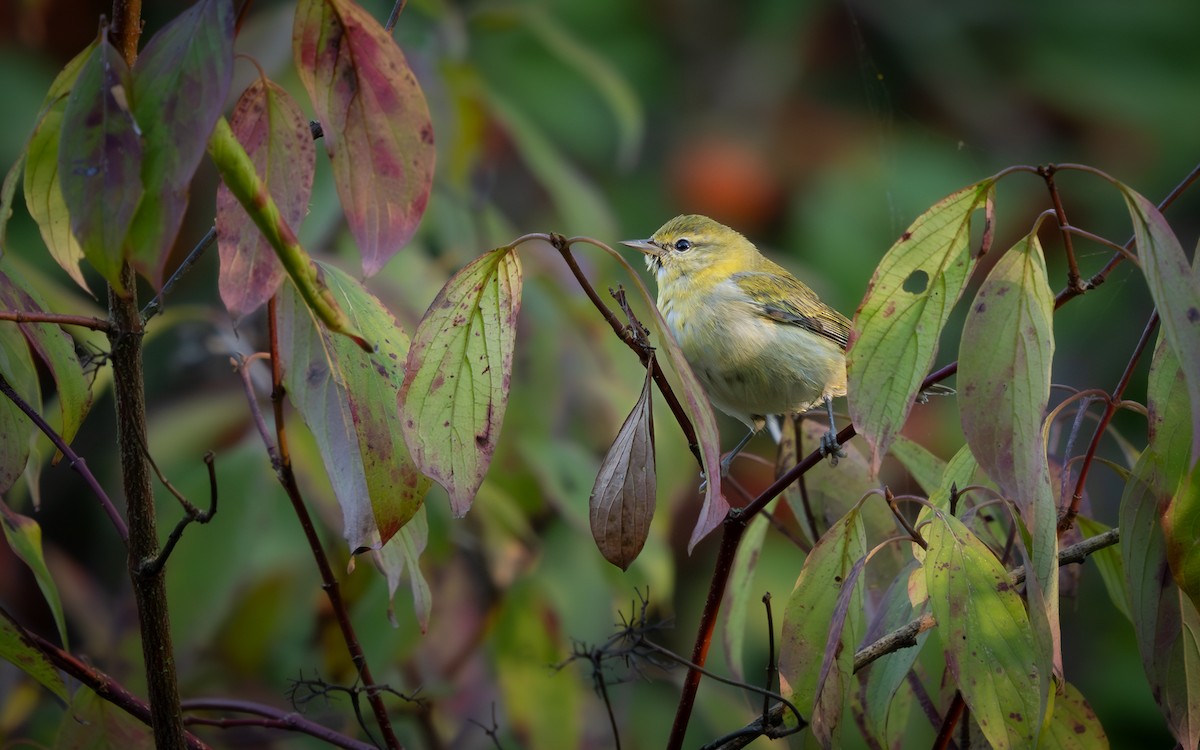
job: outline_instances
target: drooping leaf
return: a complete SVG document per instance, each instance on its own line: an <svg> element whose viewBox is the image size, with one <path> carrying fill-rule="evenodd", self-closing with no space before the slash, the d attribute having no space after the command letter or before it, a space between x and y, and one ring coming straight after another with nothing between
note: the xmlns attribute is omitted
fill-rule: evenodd
<svg viewBox="0 0 1200 750"><path fill-rule="evenodd" d="M520 262L510 248L502 247L481 256L454 275L440 290L419 325L409 350L404 381L398 397L402 432L418 468L447 490L455 516L466 514L485 475L498 440L510 386L517 315L520 307L522 276Z"/></svg>
<svg viewBox="0 0 1200 750"><path fill-rule="evenodd" d="M1175 737L1183 747L1194 747L1200 741L1200 663L1199 623L1195 605L1182 592L1169 572L1168 545L1159 520L1189 471L1193 426L1190 412L1177 406L1187 397L1188 385L1178 359L1163 333L1154 352L1147 388L1148 402L1149 444L1134 467L1122 497L1119 517L1121 530L1120 551L1129 588L1131 614L1139 650L1152 694Z"/></svg>
<svg viewBox="0 0 1200 750"><path fill-rule="evenodd" d="M401 580L407 570L416 615L421 632L427 633L432 602L430 588L419 566L419 559L427 544L429 531L425 508L422 504L410 521L379 549L371 551L372 560L386 579L389 593L388 617L393 627L400 627L394 612L393 601Z"/></svg>
<svg viewBox="0 0 1200 750"><path fill-rule="evenodd" d="M935 359L939 337L953 307L960 295L977 258L968 249L972 216L979 208L986 207L990 225L995 180L990 178L948 196L917 218L886 254L874 274L856 315L847 357L849 410L853 422L871 447L871 469L876 472L892 440L907 417L922 382ZM985 226L983 252L990 243L990 226Z"/></svg>
<svg viewBox="0 0 1200 750"><path fill-rule="evenodd" d="M59 750L109 750L116 747L125 750L149 750L155 746L152 730L117 706L101 698L88 687L80 687L74 695L63 719L55 748Z"/></svg>
<svg viewBox="0 0 1200 750"><path fill-rule="evenodd" d="M66 442L70 443L91 406L92 394L75 351L74 340L57 325L42 323L22 323L18 326L32 348L49 368L57 387L61 421L56 429ZM19 277L10 273L5 262L0 259L0 309L35 312L43 311L45 307Z"/></svg>
<svg viewBox="0 0 1200 750"><path fill-rule="evenodd" d="M904 467L921 488L927 493L931 493L936 490L946 469L946 462L936 456L925 447L901 434L897 434L890 448L891 453Z"/></svg>
<svg viewBox="0 0 1200 750"><path fill-rule="evenodd" d="M0 607L0 658L16 666L49 690L65 702L67 698L66 688L60 674L50 661L25 637L19 628L4 609Z"/></svg>
<svg viewBox="0 0 1200 750"><path fill-rule="evenodd" d="M288 225L298 231L307 211L315 169L315 150L308 122L294 101L281 86L261 77L248 87L239 99L230 118L230 127L245 149ZM269 242L223 182L217 193L217 239L221 261L219 283L221 298L236 324L239 319L257 309L277 291L286 273Z"/></svg>
<svg viewBox="0 0 1200 750"><path fill-rule="evenodd" d="M29 459L31 438L35 427L26 415L7 397L0 395L0 434L3 438L0 442L0 493L7 491L21 475ZM19 329L15 325L0 325L0 373L20 398L37 412L41 413L41 399L37 376L28 347Z"/></svg>
<svg viewBox="0 0 1200 750"><path fill-rule="evenodd" d="M145 154L141 174L145 192L130 232L133 266L157 288L161 286L164 270L188 203L188 188L228 96L233 71L233 38L235 14L231 0L199 0L156 33L141 52L133 68L133 114L141 127Z"/></svg>
<svg viewBox="0 0 1200 750"><path fill-rule="evenodd" d="M589 517L593 538L605 559L625 571L645 545L655 508L656 494L655 454L652 402L651 371L648 367L641 393L633 409L621 427L600 468L590 496Z"/></svg>
<svg viewBox="0 0 1200 750"><path fill-rule="evenodd" d="M958 379L958 397L964 435L979 465L998 486L1002 494L1016 505L1032 537L1031 564L1036 574L1027 585L1031 616L1041 655L1042 679L1049 679L1048 665L1061 665L1058 610L1057 511L1041 426L1049 398L1054 345L1052 322L1054 295L1049 286L1041 247L1035 234L1030 234L1005 253L985 279L969 308L961 339ZM1041 694L1048 695L1048 682Z"/></svg>
<svg viewBox="0 0 1200 750"><path fill-rule="evenodd" d="M770 523L769 519L780 502L776 499L751 519L740 541L729 576L719 614L727 664L731 674L736 679L745 681L743 664L746 624L749 608L758 604L761 593L756 593L752 586L759 559Z"/></svg>
<svg viewBox="0 0 1200 750"><path fill-rule="evenodd" d="M224 184L247 212L271 246L308 307L329 330L346 336L367 352L373 351L373 345L363 338L340 307L324 280L322 272L299 243L293 231L281 214L265 183L259 178L254 164L234 135L227 121L220 117L209 141L209 153L221 176Z"/></svg>
<svg viewBox="0 0 1200 750"><path fill-rule="evenodd" d="M353 552L377 548L390 539L419 511L429 484L413 463L404 444L395 405L410 341L389 312L375 297L345 273L332 267L320 266L334 298L352 317L352 324L378 342L376 352L367 354L345 337L332 335L316 318L290 283L281 289L278 313L280 348L287 394L314 435L343 514L343 533Z"/></svg>
<svg viewBox="0 0 1200 750"><path fill-rule="evenodd" d="M370 14L350 0L301 0L297 6L293 36L293 50L297 68L322 126L337 188L351 231L362 254L364 275L373 275L410 240L426 208L432 183L435 158L433 130L425 98L404 56L392 38Z"/></svg>
<svg viewBox="0 0 1200 750"><path fill-rule="evenodd" d="M926 587L949 672L986 739L997 749L1032 747L1040 731L1042 699L1034 638L1026 610L1004 567L989 549L954 516L936 510L924 534L929 546L924 563Z"/></svg>
<svg viewBox="0 0 1200 750"><path fill-rule="evenodd" d="M1073 684L1065 683L1064 694L1056 697L1053 716L1039 739L1039 747L1048 750L1104 750L1109 747L1108 738L1099 720L1084 697Z"/></svg>
<svg viewBox="0 0 1200 750"><path fill-rule="evenodd" d="M118 292L124 293L119 274L126 256L126 238L143 194L140 173L143 161L141 132L131 112L131 74L121 54L107 41L107 32L102 30L100 40L74 83L63 114L57 171L62 193L70 218L70 227L86 258Z"/></svg>
<svg viewBox="0 0 1200 750"><path fill-rule="evenodd" d="M792 701L806 718L820 713L827 717L844 711L848 700L854 653L860 634L859 622L863 610L862 587L846 580L857 562L866 555L865 538L857 509L853 509L823 535L807 558L785 609L781 635L779 671L781 692ZM830 632L844 584L854 586L849 611L859 614L844 621L843 628ZM836 671L824 680L823 690L818 694L817 689L827 653L832 649ZM836 742L836 727L825 726L824 735L817 735L824 747Z"/></svg>
<svg viewBox="0 0 1200 750"><path fill-rule="evenodd" d="M34 519L14 512L0 499L0 523L9 547L26 565L31 571L54 618L62 644L66 649L68 644L66 626L61 601L56 584L46 565L43 553L41 527Z"/></svg>
<svg viewBox="0 0 1200 750"><path fill-rule="evenodd" d="M52 256L77 284L90 293L80 268L83 253L70 228L70 221L58 178L58 155L63 117L71 89L96 46L94 41L70 61L55 78L47 93L34 130L26 147L24 191L27 208L38 226L42 237ZM11 212L10 201L22 165L19 160L10 171L3 188L3 202L0 206L0 253L6 249L5 229Z"/></svg>
<svg viewBox="0 0 1200 750"><path fill-rule="evenodd" d="M1150 292L1160 316L1166 338L1181 363L1187 386L1188 401L1178 403L1189 403L1193 422L1200 425L1200 268L1190 265L1178 239L1158 209L1145 198L1125 185L1116 183L1126 200L1134 230L1139 257ZM1193 430L1190 460L1193 464L1200 460L1200 429Z"/></svg>

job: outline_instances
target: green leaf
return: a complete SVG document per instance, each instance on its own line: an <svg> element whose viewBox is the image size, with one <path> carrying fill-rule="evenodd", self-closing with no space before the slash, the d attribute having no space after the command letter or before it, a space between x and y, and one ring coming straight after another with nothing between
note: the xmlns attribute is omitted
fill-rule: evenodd
<svg viewBox="0 0 1200 750"><path fill-rule="evenodd" d="M1200 269L1190 264L1177 238L1158 209L1144 197L1121 183L1115 183L1125 198L1133 225L1140 261L1150 292L1160 316L1166 338L1181 363L1187 386L1188 400L1190 408L1193 423L1200 424ZM1195 429L1192 436L1190 463L1200 461L1200 429Z"/></svg>
<svg viewBox="0 0 1200 750"><path fill-rule="evenodd" d="M0 394L0 434L3 438L0 442L0 493L6 492L17 481L29 460L31 440L35 427L26 415L7 397ZM0 376L4 377L18 396L35 411L41 413L41 399L37 376L28 347L19 329L11 325L0 325Z"/></svg>
<svg viewBox="0 0 1200 750"><path fill-rule="evenodd" d="M1183 594L1168 571L1168 545L1159 520L1189 470L1193 428L1190 412L1177 406L1186 397L1188 386L1178 359L1163 334L1156 347L1147 384L1150 440L1124 489L1119 516L1121 532L1120 549L1129 588L1130 609L1138 646L1151 691L1176 739L1185 747L1195 747L1200 741L1200 647L1197 641L1198 625L1195 605Z"/></svg>
<svg viewBox="0 0 1200 750"><path fill-rule="evenodd" d="M1200 546L1197 542L1200 537L1200 462L1198 462L1178 487L1162 518L1162 526L1166 540L1168 560L1175 582L1190 599L1194 607L1200 608Z"/></svg>
<svg viewBox="0 0 1200 750"><path fill-rule="evenodd" d="M1108 739L1101 723L1083 696L1073 684L1064 683L1064 694L1056 697L1053 716L1039 739L1038 747L1044 750L1103 750L1109 747Z"/></svg>
<svg viewBox="0 0 1200 750"><path fill-rule="evenodd" d="M67 692L60 673L53 665L26 637L20 628L4 609L0 607L0 658L16 666L64 701L67 701Z"/></svg>
<svg viewBox="0 0 1200 750"><path fill-rule="evenodd" d="M816 722L818 716L826 718L841 715L847 706L854 653L860 634L858 624L863 608L863 591L858 579L847 581L856 563L866 556L865 539L857 507L848 513L822 536L806 559L784 613L781 638L779 670L781 690L805 716ZM852 616L842 621L842 626L831 632L844 584L853 587L849 609ZM813 729L826 747L836 736L837 727L826 724L819 727L814 723ZM832 653L834 669L824 679L821 692L817 692L827 655Z"/></svg>
<svg viewBox="0 0 1200 750"><path fill-rule="evenodd" d="M1113 605L1128 619L1132 620L1129 605L1130 592L1125 577L1124 563L1118 546L1114 545L1095 552L1088 559L1096 566ZM1111 529L1102 523L1080 515L1076 521L1084 540L1107 532Z"/></svg>
<svg viewBox="0 0 1200 750"><path fill-rule="evenodd" d="M946 470L946 462L936 456L925 447L901 434L897 434L890 448L891 453L926 493L932 493L937 489Z"/></svg>
<svg viewBox="0 0 1200 750"><path fill-rule="evenodd" d="M621 427L598 472L589 500L589 517L592 536L605 559L625 571L645 546L655 508L656 486L651 367L647 368L642 391L634 407Z"/></svg>
<svg viewBox="0 0 1200 750"><path fill-rule="evenodd" d="M778 498L751 519L738 546L725 589L719 614L727 664L731 674L735 679L746 681L743 664L747 613L758 597L752 585L766 536L771 524L769 520L779 503Z"/></svg>
<svg viewBox="0 0 1200 750"><path fill-rule="evenodd" d="M387 31L366 11L350 0L303 0L297 5L293 35L293 51L299 75L313 102L333 168L335 184L351 230L362 254L364 275L372 276L410 240L425 210L432 185L435 157L433 129L425 98L405 58Z"/></svg>
<svg viewBox="0 0 1200 750"><path fill-rule="evenodd" d="M882 259L858 308L847 357L849 412L855 425L871 447L872 472L876 472L893 439L905 420L936 355L938 341L952 308L960 296L976 259L968 250L972 215L984 206L988 217L981 256L990 242L991 207L994 194L994 179L988 179L948 196L917 218Z"/></svg>
<svg viewBox="0 0 1200 750"><path fill-rule="evenodd" d="M157 32L140 54L133 68L133 112L142 132L145 154L141 174L145 192L130 233L132 260L138 271L157 289L161 286L163 274L187 206L189 185L203 155L210 136L222 112L232 83L234 14L231 0L200 0Z"/></svg>
<svg viewBox="0 0 1200 750"><path fill-rule="evenodd" d="M261 76L240 97L230 118L230 126L235 136L245 149L288 225L298 231L307 211L315 170L315 149L308 121L285 89ZM219 288L222 300L236 324L242 317L256 310L277 291L286 273L269 242L223 182L218 188L216 200L216 227L220 260Z"/></svg>
<svg viewBox="0 0 1200 750"><path fill-rule="evenodd" d="M57 389L61 420L56 429L66 442L71 442L91 406L92 394L75 351L74 341L60 326L44 323L19 323L18 327L32 348L49 368ZM17 274L11 273L6 262L0 258L0 308L32 312L43 312L46 306Z"/></svg>
<svg viewBox="0 0 1200 750"><path fill-rule="evenodd" d="M410 342L389 311L361 285L339 269L321 266L335 300L352 315L352 324L378 341L377 351L367 354L345 337L332 335L306 306L291 284L281 291L278 315L280 348L287 394L316 438L325 465L343 514L343 533L353 552L375 549L393 537L419 511L430 484L416 469L400 436L400 421L395 406Z"/></svg>
<svg viewBox="0 0 1200 750"><path fill-rule="evenodd" d="M422 634L427 632L432 604L430 587L419 566L419 558L427 546L429 530L425 508L423 504L410 521L379 549L370 551L372 560L385 578L389 593L388 617L393 627L400 627L394 612L393 601L401 579L406 570L414 603L414 608Z"/></svg>
<svg viewBox="0 0 1200 750"><path fill-rule="evenodd" d="M54 750L111 750L117 748L124 750L151 750L154 746L153 734L151 729L117 706L101 698L88 687L80 687L76 692L62 722Z"/></svg>
<svg viewBox="0 0 1200 750"><path fill-rule="evenodd" d="M939 510L926 528L925 537L929 546L924 564L929 599L950 674L987 740L998 750L1033 746L1041 728L1041 675L1037 664L1034 638L1027 613L1004 567L988 548L955 517Z"/></svg>
<svg viewBox="0 0 1200 750"><path fill-rule="evenodd" d="M43 553L41 527L34 519L14 512L0 499L0 523L9 546L12 550L30 569L55 620L61 642L64 648L68 647L67 631L60 597L55 582L46 565Z"/></svg>
<svg viewBox="0 0 1200 750"><path fill-rule="evenodd" d="M0 191L0 254L7 249L6 231L16 184L25 165L24 191L27 208L35 221L52 256L83 289L90 292L79 267L84 254L70 229L70 220L58 180L58 153L63 115L71 89L97 44L94 40L62 69L51 84L37 118L35 127L20 157L10 170Z"/></svg>
<svg viewBox="0 0 1200 750"><path fill-rule="evenodd" d="M498 440L510 388L517 315L520 308L522 277L520 262L510 248L504 246L481 256L458 272L442 288L423 317L409 349L404 382L399 394L402 432L417 466L447 491L454 514L461 517L469 509L488 468Z"/></svg>
<svg viewBox="0 0 1200 750"><path fill-rule="evenodd" d="M1027 585L1027 597L1039 649L1042 678L1048 680L1051 665L1061 665L1060 634L1058 610L1057 511L1041 424L1050 396L1051 370L1055 345L1052 322L1054 295L1049 286L1042 250L1036 234L1029 234L1003 255L982 284L969 308L962 334L958 376L958 397L964 434L978 464L997 485L1003 495L1016 505L1032 537L1031 566L1036 575ZM1041 694L1048 695L1049 683L1045 683Z"/></svg>
<svg viewBox="0 0 1200 750"><path fill-rule="evenodd" d="M131 76L125 61L107 39L107 30L102 30L100 40L74 83L63 114L57 172L64 201L69 213L71 230L91 265L120 293L125 293L120 277L126 251L126 237L142 197L140 171L143 161L141 132L130 111Z"/></svg>

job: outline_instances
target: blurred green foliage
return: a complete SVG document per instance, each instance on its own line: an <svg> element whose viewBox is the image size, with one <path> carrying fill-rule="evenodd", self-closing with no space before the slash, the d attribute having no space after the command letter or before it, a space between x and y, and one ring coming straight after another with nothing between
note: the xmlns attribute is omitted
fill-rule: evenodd
<svg viewBox="0 0 1200 750"><path fill-rule="evenodd" d="M1084 162L1106 170L1155 200L1165 195L1197 160L1200 5L1191 0L964 3L761 0L741 3L616 0L603 3L410 0L395 34L431 102L439 153L435 191L417 238L370 285L410 333L447 276L474 257L527 231L591 234L607 242L646 235L676 212L703 213L735 226L850 315L878 259L911 219L942 196L1013 163ZM684 552L697 507L695 464L659 402L659 508L646 549L626 575L605 563L589 541L586 501L600 459L639 391L643 371L597 316L549 248L525 248L526 285L513 388L500 448L471 514L453 521L439 489L429 496L430 543L422 564L433 590L433 627L422 636L402 588L396 602L399 629L388 625L385 582L363 564L342 579L375 676L428 702L431 712L395 700L399 729L408 746L486 747L494 709L504 747L607 746L608 721L585 662L557 669L576 642L600 643L647 585L654 615L676 622L663 643L687 654L712 568L713 542ZM295 520L271 471L227 355L265 348L263 321L252 317L233 332L216 296L216 252L210 252L181 284L147 344L152 454L173 483L193 499L206 497L203 452L216 450L222 509L210 525L189 530L167 568L183 696L231 695L286 707L289 682L303 675L349 684L354 676ZM36 514L18 491L7 502L41 522L75 648L139 693L144 689L123 551L79 479L63 465L45 470ZM1096 571L1085 568L1080 590L1062 609L1066 673L1099 714L1114 746L1163 743L1166 732L1143 679L1130 628L1109 604ZM104 2L29 0L0 8L0 56L7 115L0 124L0 167L13 163L53 74L93 36ZM1127 266L1055 318L1061 365L1055 383L1112 389L1151 306L1137 271ZM609 685L625 747L662 747L678 691L672 678ZM20 200L8 248L55 311L100 312L47 257ZM238 46L293 92L289 2L256 2L247 15ZM52 741L65 712L43 693L32 700L23 675L0 663L0 735ZM1123 243L1128 230L1118 195L1086 175L1060 178L1071 223ZM358 266L322 156L302 238L309 250ZM337 567L349 563L337 509L313 443L293 416L293 453ZM1048 200L1041 181L1018 175L999 189L997 248L1024 236ZM694 745L753 719L755 699L706 683L688 737ZM0 546L0 604L40 633L55 630L31 574ZM107 488L118 488L110 393L105 391L74 444ZM962 440L952 399L917 412L907 434L946 459ZM791 590L804 556L782 536L769 532L754 587L781 595ZM214 174L202 168L180 242L179 258L213 220ZM745 674L758 675L766 657L765 616L756 608L746 616ZM1120 489L1098 468L1090 488L1092 515L1111 526ZM307 746L289 735L206 731L216 745ZM355 735L353 713L345 701L306 705L310 717ZM1196 241L1197 198L1190 195L1167 215L1186 248ZM579 253L598 289L632 282L606 257ZM1053 287L1066 276L1058 236L1043 232ZM734 475L752 491L770 479L767 468L742 460ZM1076 243L1086 276L1112 255L1107 248ZM164 2L147 8L147 35L184 5ZM1142 418L1121 415L1114 426L1141 441ZM160 527L170 527L180 510L163 492ZM235 93L256 73L240 59ZM953 322L939 360L955 359ZM926 743L934 730L913 724L910 736ZM391 6L374 0L366 6L383 19ZM1129 395L1144 395L1144 366ZM266 395L265 370L255 370L259 394ZM724 665L719 640L708 663ZM771 455L762 438L750 450ZM1108 440L1101 455L1120 456Z"/></svg>

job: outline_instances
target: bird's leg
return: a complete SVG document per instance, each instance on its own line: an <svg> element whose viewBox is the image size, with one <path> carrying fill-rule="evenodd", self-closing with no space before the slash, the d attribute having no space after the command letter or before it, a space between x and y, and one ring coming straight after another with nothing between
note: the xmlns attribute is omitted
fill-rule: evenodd
<svg viewBox="0 0 1200 750"><path fill-rule="evenodd" d="M726 476L728 472L733 459L737 456L750 440L759 431L756 429L751 429L741 440L722 460L720 465L721 469L721 476Z"/></svg>
<svg viewBox="0 0 1200 750"><path fill-rule="evenodd" d="M837 430L833 412L832 401L830 397L826 396L824 401L830 425L830 429L821 437L819 449L822 456L829 456L831 466L836 466L838 463L838 459L846 455L837 441Z"/></svg>

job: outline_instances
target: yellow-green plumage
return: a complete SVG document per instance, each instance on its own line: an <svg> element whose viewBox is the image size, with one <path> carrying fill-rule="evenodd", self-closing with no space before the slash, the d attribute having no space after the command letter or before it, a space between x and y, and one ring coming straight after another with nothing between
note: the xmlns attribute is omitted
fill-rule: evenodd
<svg viewBox="0 0 1200 750"><path fill-rule="evenodd" d="M716 407L745 423L753 432L762 428L766 415L798 413L846 393L845 353L851 321L820 301L816 294L786 270L761 255L752 243L736 231L703 216L686 215L672 219L646 240L624 243L647 254L647 266L655 273L659 291L657 303L683 353Z"/></svg>

